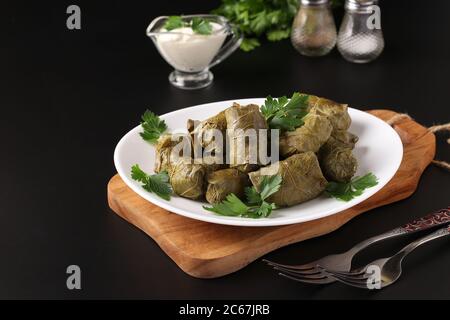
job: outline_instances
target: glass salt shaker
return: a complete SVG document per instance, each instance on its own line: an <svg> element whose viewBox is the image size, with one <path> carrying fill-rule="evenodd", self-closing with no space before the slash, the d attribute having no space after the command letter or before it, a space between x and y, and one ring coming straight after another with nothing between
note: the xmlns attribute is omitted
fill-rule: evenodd
<svg viewBox="0 0 450 320"><path fill-rule="evenodd" d="M323 56L330 52L336 44L336 39L337 35L336 28L330 5L328 0L301 0L300 4L300 8L293 22L291 36L291 42L297 51L306 56Z"/></svg>
<svg viewBox="0 0 450 320"><path fill-rule="evenodd" d="M384 48L384 41L381 28L380 15L380 11L378 5L378 0L346 0L345 7L346 13L342 22L339 32L337 43L338 50L345 59L351 62L358 63L366 63L374 60L380 55Z"/></svg>

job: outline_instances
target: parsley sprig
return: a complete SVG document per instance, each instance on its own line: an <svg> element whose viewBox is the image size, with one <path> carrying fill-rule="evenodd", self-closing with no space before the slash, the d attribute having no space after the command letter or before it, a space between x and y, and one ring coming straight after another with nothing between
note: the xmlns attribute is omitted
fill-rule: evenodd
<svg viewBox="0 0 450 320"><path fill-rule="evenodd" d="M269 96L266 98L265 103L261 108L261 112L267 121L271 129L278 129L286 131L292 131L304 124L303 118L308 112L307 112L309 95L302 94L295 92L289 100L286 96L276 99Z"/></svg>
<svg viewBox="0 0 450 320"><path fill-rule="evenodd" d="M139 134L145 140L151 143L156 143L161 134L162 134L167 130L167 126L164 120L162 120L155 114L149 110L146 110L142 116L141 125L144 131Z"/></svg>
<svg viewBox="0 0 450 320"><path fill-rule="evenodd" d="M353 178L350 182L346 183L338 182L329 182L326 189L326 193L331 196L340 200L348 202L356 197L361 195L365 189L372 187L378 184L378 179L373 173L369 173L361 177L357 177Z"/></svg>
<svg viewBox="0 0 450 320"><path fill-rule="evenodd" d="M212 27L211 23L207 20L199 17L195 17L189 22L183 20L182 16L170 16L166 21L163 28L169 31L180 28L185 27L190 27L195 33L203 35L210 35L212 32Z"/></svg>
<svg viewBox="0 0 450 320"><path fill-rule="evenodd" d="M229 194L221 203L213 204L212 207L208 207L204 206L204 209L220 215L229 216L236 216L250 218L255 218L268 217L276 207L274 203L269 203L265 200L280 189L282 180L281 175L276 175L272 176L264 176L259 187L260 191L258 192L255 187L247 187L245 191L247 200L246 204L233 193Z"/></svg>
<svg viewBox="0 0 450 320"><path fill-rule="evenodd" d="M168 31L170 31L176 29L181 28L185 26L185 22L183 20L181 16L170 16L166 21L163 27L165 29Z"/></svg>
<svg viewBox="0 0 450 320"><path fill-rule="evenodd" d="M212 32L212 27L211 23L207 20L198 17L194 17L191 22L191 27L194 32L195 33L203 35L210 35Z"/></svg>
<svg viewBox="0 0 450 320"><path fill-rule="evenodd" d="M147 191L151 193L154 193L163 199L169 201L172 193L172 189L169 181L169 177L166 171L163 171L157 174L149 175L146 173L137 165L132 166L131 173L132 178L137 181L142 183L142 187Z"/></svg>

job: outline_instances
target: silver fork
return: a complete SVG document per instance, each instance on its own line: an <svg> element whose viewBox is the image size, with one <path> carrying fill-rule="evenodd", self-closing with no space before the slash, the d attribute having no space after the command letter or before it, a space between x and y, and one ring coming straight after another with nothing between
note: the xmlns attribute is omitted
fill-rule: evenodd
<svg viewBox="0 0 450 320"><path fill-rule="evenodd" d="M347 272L351 270L352 265L352 261L355 255L364 249L374 244L384 240L401 236L447 224L450 222L450 206L424 217L413 221L403 226L370 238L359 243L344 253L330 255L309 263L301 265L288 265L276 263L265 259L263 260L275 269L282 272L281 275L296 281L317 284L325 284L335 282L337 279L326 274L322 269L327 269L342 272Z"/></svg>
<svg viewBox="0 0 450 320"><path fill-rule="evenodd" d="M349 272L345 272L325 269L323 271L337 280L345 284L355 287L368 289L373 288L377 288L381 289L390 285L397 281L400 277L402 273L402 263L405 257L419 246L433 240L450 235L450 226L437 230L437 231L410 243L394 255L388 258L379 259L372 262L361 268L359 268ZM374 274L375 270L379 270L379 274Z"/></svg>

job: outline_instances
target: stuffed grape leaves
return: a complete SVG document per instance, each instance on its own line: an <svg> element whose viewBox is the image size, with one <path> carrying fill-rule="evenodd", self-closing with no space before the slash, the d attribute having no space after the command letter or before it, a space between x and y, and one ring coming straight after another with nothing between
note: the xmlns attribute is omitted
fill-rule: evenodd
<svg viewBox="0 0 450 320"><path fill-rule="evenodd" d="M224 163L217 163L216 159L217 158L212 156L202 157L201 161L196 161L200 164L202 164L205 169L206 173L207 174L223 169L227 168L228 166Z"/></svg>
<svg viewBox="0 0 450 320"><path fill-rule="evenodd" d="M232 168L220 170L208 174L207 179L208 185L206 195L206 200L210 203L218 203L225 199L228 194L233 193L240 198L244 196L245 187L250 185L250 181L247 174L243 173L236 169Z"/></svg>
<svg viewBox="0 0 450 320"><path fill-rule="evenodd" d="M189 132L196 136L201 142L202 147L206 147L214 141L213 129L221 131L224 138L226 132L227 124L225 116L225 110L216 115L205 120L200 122L195 120L189 119L187 123L187 127Z"/></svg>
<svg viewBox="0 0 450 320"><path fill-rule="evenodd" d="M332 135L330 138L321 149L319 153L319 161L325 176L327 179L338 182L349 182L356 172L358 164L356 159L352 153L352 150L355 144L355 136L349 134L346 140L340 140Z"/></svg>
<svg viewBox="0 0 450 320"><path fill-rule="evenodd" d="M343 104L337 103L331 100L311 95L310 94L308 99L309 111L310 114L315 114L324 116L328 117L328 118L332 125L334 130L346 130L350 127L351 119L348 113L348 108L347 104Z"/></svg>
<svg viewBox="0 0 450 320"><path fill-rule="evenodd" d="M331 136L348 147L352 149L354 148L359 138L355 135L351 133L346 130L334 130Z"/></svg>
<svg viewBox="0 0 450 320"><path fill-rule="evenodd" d="M258 105L251 104L246 106L242 106L235 103L233 106L225 110L225 114L227 125L227 131L229 142L230 167L235 168L246 173L257 169L260 163L258 155L259 131L261 129L267 129L267 123L261 113Z"/></svg>
<svg viewBox="0 0 450 320"><path fill-rule="evenodd" d="M178 162L172 164L169 173L169 178L174 192L180 196L187 198L196 200L200 198L204 195L205 191L205 175L206 171L203 165L190 163L180 158Z"/></svg>
<svg viewBox="0 0 450 320"><path fill-rule="evenodd" d="M304 125L298 128L294 131L288 131L282 134L280 138L280 145L279 143L280 155L283 157L287 157L294 154L310 151L317 152L320 148L329 138L332 131L332 127L330 122L326 116L312 114L308 114L304 119Z"/></svg>
<svg viewBox="0 0 450 320"><path fill-rule="evenodd" d="M185 156L190 159L192 154L191 141L190 137L186 135L178 135L166 134L161 136L158 140L156 147L155 162L155 167L154 171L158 173L162 171L166 171L169 172L173 163L178 161L178 158L182 158ZM176 146L179 151L177 154L172 153L172 152ZM182 146L178 144L183 143Z"/></svg>
<svg viewBox="0 0 450 320"><path fill-rule="evenodd" d="M313 151L296 154L284 160L266 167L264 167L257 171L249 173L250 180L259 192L259 187L264 175L269 175L280 174L282 178L281 188L267 199L268 202L272 202L281 207L290 206L305 202L318 196L326 189L327 181L323 175L317 157ZM278 165L278 171L276 168Z"/></svg>
<svg viewBox="0 0 450 320"><path fill-rule="evenodd" d="M205 155L210 159L214 159L214 163L218 163L218 166L213 166L213 171L223 168L222 164L226 162L225 156L226 138L226 125L225 112L223 111L216 115L200 122L200 121L189 119L187 123L187 128L192 138L195 157L203 158ZM207 166L211 169L211 164Z"/></svg>

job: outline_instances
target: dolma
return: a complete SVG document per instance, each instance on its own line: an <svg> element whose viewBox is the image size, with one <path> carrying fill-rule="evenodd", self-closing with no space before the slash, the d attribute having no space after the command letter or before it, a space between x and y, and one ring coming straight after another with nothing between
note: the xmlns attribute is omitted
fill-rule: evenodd
<svg viewBox="0 0 450 320"><path fill-rule="evenodd" d="M332 135L320 150L319 157L320 164L326 179L338 182L349 182L356 172L358 165L357 161L352 152L353 149L356 142L356 136L349 134L348 133L346 138L342 137L336 138Z"/></svg>
<svg viewBox="0 0 450 320"><path fill-rule="evenodd" d="M308 101L308 105L309 113L319 115L326 116L332 124L334 130L346 130L350 127L351 119L348 113L348 108L347 104L341 104L328 99L317 97L318 96L309 95Z"/></svg>
<svg viewBox="0 0 450 320"><path fill-rule="evenodd" d="M203 153L207 153L211 157L217 157L215 162L222 164L226 162L225 158L226 136L226 125L225 110L216 115L200 122L200 121L189 119L187 122L187 128L192 138L193 143L193 147L198 157L203 156ZM220 168L218 166L214 171ZM199 145L194 145L199 142ZM202 152L202 155L197 153Z"/></svg>
<svg viewBox="0 0 450 320"><path fill-rule="evenodd" d="M209 156L201 159L198 163L203 165L207 174L223 169L227 168L227 165L224 163L218 163L216 162L216 158L211 156Z"/></svg>
<svg viewBox="0 0 450 320"><path fill-rule="evenodd" d="M236 169L232 168L220 170L208 174L207 179L208 185L206 193L206 200L210 203L218 203L225 199L228 194L233 193L240 198L244 197L245 193L245 187L250 185L250 181L247 174L243 173Z"/></svg>
<svg viewBox="0 0 450 320"><path fill-rule="evenodd" d="M356 146L355 145L359 139L356 135L351 133L346 130L334 130L331 136L348 147L352 149Z"/></svg>
<svg viewBox="0 0 450 320"><path fill-rule="evenodd" d="M171 165L171 168L169 172L169 177L174 193L182 197L188 198L193 200L200 199L204 195L205 191L205 177L206 171L203 165L190 163L181 159L179 161Z"/></svg>
<svg viewBox="0 0 450 320"><path fill-rule="evenodd" d="M259 192L259 187L262 180L265 175L269 175L280 174L282 178L282 183L280 189L266 200L274 203L280 207L291 206L305 202L318 196L326 189L327 181L323 175L317 158L314 152L309 152L296 154L284 160L266 167L264 167L257 171L249 173L250 180ZM278 171L276 168L278 165Z"/></svg>
<svg viewBox="0 0 450 320"><path fill-rule="evenodd" d="M246 173L258 169L260 164L258 152L259 136L259 129L268 129L266 121L260 112L258 105L252 104L245 106L243 106L236 103L233 106L225 110L225 114L227 125L227 132L229 140L229 159L230 167L235 168ZM267 140L260 142L263 143L267 143Z"/></svg>
<svg viewBox="0 0 450 320"><path fill-rule="evenodd" d="M202 147L206 147L215 140L214 138L212 129L221 131L224 138L225 136L225 131L227 127L227 124L224 110L216 115L205 120L200 122L195 120L189 119L187 123L187 128L190 133L197 136L199 142L200 140Z"/></svg>
<svg viewBox="0 0 450 320"><path fill-rule="evenodd" d="M324 116L313 114L308 114L304 120L304 125L298 128L294 131L287 131L281 135L279 144L280 154L283 157L287 157L294 154L310 151L317 152L320 148L329 138L332 131L332 127L330 122L326 116Z"/></svg>
<svg viewBox="0 0 450 320"><path fill-rule="evenodd" d="M186 135L179 135L175 136L170 134L166 134L161 136L158 140L156 147L155 160L155 166L154 170L157 174L162 171L166 171L169 172L173 163L178 161L178 158L186 157L190 159L192 154L191 141L190 137ZM177 147L181 151L177 154L172 153L173 149L180 143L184 143ZM184 151L189 151L185 156ZM185 143L187 144L185 147L184 144Z"/></svg>

